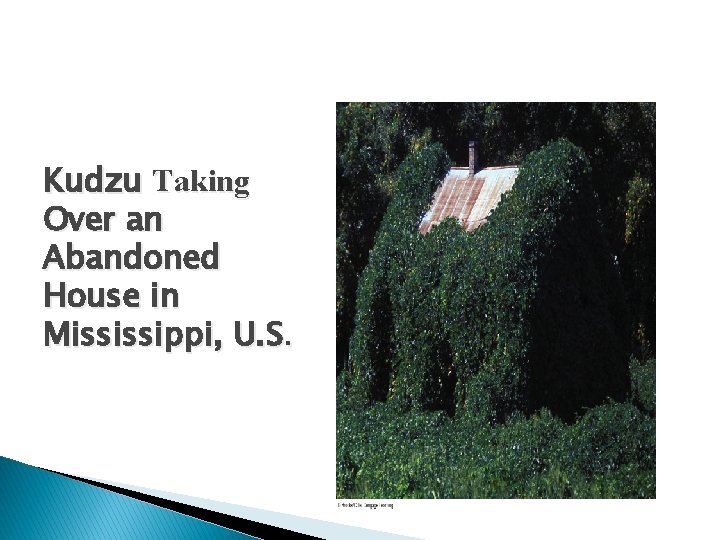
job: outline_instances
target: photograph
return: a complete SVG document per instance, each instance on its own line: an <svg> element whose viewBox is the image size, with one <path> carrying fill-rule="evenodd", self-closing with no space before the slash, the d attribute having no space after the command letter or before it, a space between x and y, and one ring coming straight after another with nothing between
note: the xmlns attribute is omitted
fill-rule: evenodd
<svg viewBox="0 0 720 540"><path fill-rule="evenodd" d="M341 499L656 498L656 104L642 102L336 102L336 498Z"/></svg>

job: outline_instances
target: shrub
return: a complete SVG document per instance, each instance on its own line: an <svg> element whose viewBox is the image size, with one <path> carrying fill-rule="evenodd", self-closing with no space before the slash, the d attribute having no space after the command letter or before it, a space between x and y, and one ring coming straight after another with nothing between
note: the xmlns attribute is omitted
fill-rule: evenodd
<svg viewBox="0 0 720 540"><path fill-rule="evenodd" d="M480 418L467 414L450 418L443 412L400 414L391 404L377 404L363 411L347 410L338 413L337 449L337 496L359 498L485 498L530 497L534 498L603 497L644 498L655 497L655 421L629 404L606 404L591 409L575 424L567 425L546 409L530 416L515 413L505 423L492 427Z"/></svg>
<svg viewBox="0 0 720 540"><path fill-rule="evenodd" d="M630 366L632 389L632 399L634 404L642 410L654 416L655 415L656 389L655 359L650 359L644 362L634 358L631 361Z"/></svg>
<svg viewBox="0 0 720 540"><path fill-rule="evenodd" d="M643 414L630 403L602 405L589 410L576 424L568 428L559 444L557 452L560 462L564 468L577 470L587 475L599 474L617 470L626 465L636 464L644 469L654 468L655 460L655 423L653 419Z"/></svg>

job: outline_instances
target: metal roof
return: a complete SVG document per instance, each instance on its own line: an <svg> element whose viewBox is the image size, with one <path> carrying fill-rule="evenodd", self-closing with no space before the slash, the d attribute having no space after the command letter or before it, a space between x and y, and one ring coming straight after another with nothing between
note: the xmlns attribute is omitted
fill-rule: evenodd
<svg viewBox="0 0 720 540"><path fill-rule="evenodd" d="M450 216L457 218L463 228L467 231L471 231L485 224L490 213L498 204L503 193L512 188L519 170L517 166L506 166L502 167L487 167L470 176L468 167L452 167L435 193L432 205L422 218L419 229L421 234L425 234L435 225Z"/></svg>

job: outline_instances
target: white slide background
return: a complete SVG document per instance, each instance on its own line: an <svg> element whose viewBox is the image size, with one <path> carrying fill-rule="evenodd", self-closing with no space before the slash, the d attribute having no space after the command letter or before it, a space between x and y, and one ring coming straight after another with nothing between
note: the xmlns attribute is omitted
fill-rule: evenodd
<svg viewBox="0 0 720 540"><path fill-rule="evenodd" d="M713 332L708 315L686 336L667 319L691 298L709 297L701 285L712 277L709 264L698 263L693 282L673 290L697 239L686 240L675 223L684 211L702 220L703 196L693 210L662 207L658 224L659 314L658 401L658 501L397 501L393 511L342 510L335 499L334 322L334 109L336 100L658 100L659 201L668 203L662 183L680 175L685 160L713 156L712 134L718 118L699 118L702 103L716 95L717 86L707 73L708 52L717 45L708 17L696 17L680 51L662 28L674 23L674 14L656 12L650 22L640 8L613 15L608 4L572 19L569 2L543 22L548 6L528 3L511 6L515 19L493 7L452 2L395 6L388 2L366 2L341 8L333 4L265 2L261 7L229 2L122 2L113 6L92 2L26 2L2 7L2 147L2 309L0 375L0 455L69 474L413 536L433 538L498 535L512 538L545 532L560 537L638 536L657 530L705 533L712 479L703 476L710 449L692 442L710 421L681 414L673 402L689 398L700 411L712 376L699 380L677 366L710 359L694 332ZM224 342L223 352L165 353L155 348L45 348L42 323L47 319L102 323L203 325L209 319ZM49 243L71 241L83 248L129 248L139 239L146 248L207 249L214 240L220 243L220 271L44 271L40 269ZM90 173L99 163L108 171L143 172L143 194L45 194L42 186L45 165ZM137 287L145 301L142 309L44 309L44 280L76 286ZM158 168L250 176L250 199L240 201L229 194L157 193L151 171ZM111 210L117 213L112 232L50 232L43 226L43 211L54 203L72 210ZM232 322L236 320L281 320L291 347L257 349L234 346ZM122 215L131 210L163 212L163 233L125 233ZM180 309L150 309L148 292L152 280L180 290ZM693 95L684 98L685 80L693 80ZM693 455L678 467L689 446ZM699 124L687 129L689 116Z"/></svg>

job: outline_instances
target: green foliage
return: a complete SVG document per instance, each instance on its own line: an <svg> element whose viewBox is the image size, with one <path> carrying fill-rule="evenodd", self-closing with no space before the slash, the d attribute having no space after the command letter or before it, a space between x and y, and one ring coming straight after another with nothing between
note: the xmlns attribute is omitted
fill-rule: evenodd
<svg viewBox="0 0 720 540"><path fill-rule="evenodd" d="M577 296L594 292L606 305L607 288L589 292L586 286L596 262L601 265L600 285L610 282L613 270L609 265L609 252L593 253L577 262L588 241L593 250L607 249L598 226L593 219L597 214L588 180L589 165L582 151L568 142L561 140L527 156L514 187L503 199L486 226L475 232L471 241L462 246L465 253L449 255L456 260L467 258L466 262L452 273L455 277L447 293L451 305L447 317L454 355L464 364L459 382L459 398L469 400L476 412L481 410L493 420L501 420L515 409L528 410L546 405L567 415L586 405L602 401L605 396L588 394L588 386L596 382L582 370L591 369L590 358L584 358L603 337L592 330L580 327L575 343L563 341L567 323L578 326L598 323L586 319L612 318L612 313L586 313L589 307ZM561 375L574 367L581 377L569 383ZM576 399L566 393L572 385L582 390ZM612 351L613 355L600 360L603 366L621 351ZM564 403L553 402L552 397L563 393Z"/></svg>
<svg viewBox="0 0 720 540"><path fill-rule="evenodd" d="M431 142L441 142L455 165L467 164L467 140L477 139L483 164L519 163L534 151L559 138L564 138L584 150L591 167L588 180L592 191L598 194L599 216L611 251L618 259L633 324L636 352L644 358L653 355L655 335L654 264L654 196L647 198L640 213L640 225L647 233L630 246L625 243L627 203L635 198L632 192L635 177L640 177L655 191L655 105L651 103L352 103L337 105L337 172L336 177L337 235L347 247L347 263L341 266L342 283L337 292L344 309L338 313L337 351L338 369L347 365L350 338L353 328L357 285L388 203L397 190L396 169L406 156Z"/></svg>
<svg viewBox="0 0 720 540"><path fill-rule="evenodd" d="M337 362L337 497L655 497L655 365L652 359L655 343L655 104L495 103L440 104L379 103L338 105L336 274ZM468 138L478 140L484 164L523 163L518 178L484 227L468 234L451 218L421 237L417 225L450 163L465 165ZM631 330L634 359L628 364Z"/></svg>
<svg viewBox="0 0 720 540"><path fill-rule="evenodd" d="M394 399L403 410L444 410L452 414L460 406L497 423L516 411L532 411L546 405L565 417L608 398L623 399L629 390L623 304L619 278L598 222L596 205L588 179L589 166L581 150L562 139L527 157L512 191L506 194L486 226L469 235L451 218L422 237L417 230L418 221L447 165L439 148L431 146L411 156L399 169L396 193L384 218L359 285L354 334L351 341L352 381L357 404Z"/></svg>
<svg viewBox="0 0 720 540"><path fill-rule="evenodd" d="M515 415L504 425L491 427L478 417L467 415L450 418L442 412L400 414L388 404L379 404L363 411L340 411L337 418L337 496L356 498L488 498L530 497L534 498L599 497L651 498L655 496L655 421L629 404L609 404L593 408L575 424L567 425L544 409L529 417Z"/></svg>
<svg viewBox="0 0 720 540"><path fill-rule="evenodd" d="M654 353L655 333L656 279L655 274L655 190L654 183L636 173L630 182L625 201L625 219L623 260L623 275L627 284L631 305L636 306L632 314L635 351L641 358L649 358Z"/></svg>
<svg viewBox="0 0 720 540"><path fill-rule="evenodd" d="M429 144L432 132L428 126L452 122L445 105L439 104L377 103L337 104L336 115L336 232L337 242L343 244L346 258L343 264L338 266L336 293L336 303L344 307L336 315L337 340L336 365L338 372L346 366L349 353L349 342L354 324L356 293L359 277L367 262L369 253L391 196L398 191L397 166L411 153L416 153ZM426 191L413 194L411 186L405 186L405 192L415 197ZM443 133L442 128L435 132Z"/></svg>
<svg viewBox="0 0 720 540"><path fill-rule="evenodd" d="M442 307L443 293L441 286L442 266L445 253L456 243L463 233L456 221L447 219L429 235L420 239L415 231L414 251L406 264L401 284L397 284L397 300L392 309L394 317L394 339L397 344L392 376L395 380L390 398L398 400L407 408L418 410L444 410L453 414L455 407L455 387L457 376L453 365L445 320L445 311Z"/></svg>
<svg viewBox="0 0 720 540"><path fill-rule="evenodd" d="M643 361L633 358L630 365L632 389L632 399L634 404L640 409L651 415L655 416L656 390L655 359L650 359Z"/></svg>
<svg viewBox="0 0 720 540"><path fill-rule="evenodd" d="M350 344L350 357L354 386L352 394L357 403L366 404L374 400L386 400L391 384L396 384L392 377L397 371L397 364L402 361L395 356L398 346L398 333L402 333L402 319L393 317L393 306L400 306L406 298L402 293L407 271L414 253L414 247L418 240L417 226L422 212L448 168L447 156L439 145L432 145L412 154L404 161L397 174L397 191L383 220L358 287L355 329Z"/></svg>
<svg viewBox="0 0 720 540"><path fill-rule="evenodd" d="M340 231L340 235L336 237L336 339L339 339L346 330L346 321L349 315L350 299L346 293L348 285L347 282L352 271L349 267L350 263L346 236L343 231ZM339 354L336 360L336 371L339 373L346 355Z"/></svg>
<svg viewBox="0 0 720 540"><path fill-rule="evenodd" d="M655 467L655 420L645 415L631 404L609 404L596 407L590 410L574 425L568 428L558 449L559 462L563 468L579 470L587 475L599 474L615 470L625 465L638 465L643 471Z"/></svg>

